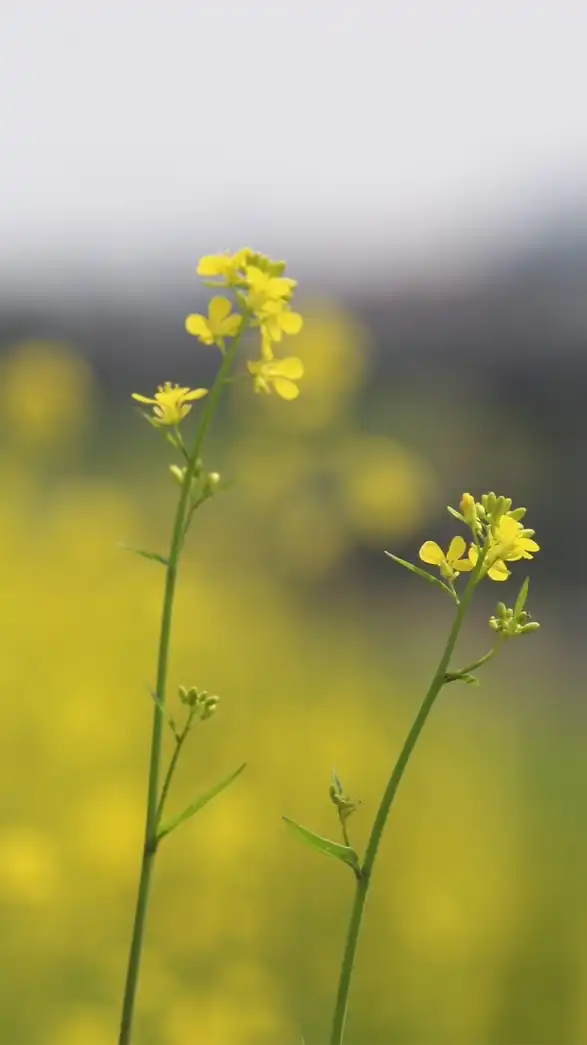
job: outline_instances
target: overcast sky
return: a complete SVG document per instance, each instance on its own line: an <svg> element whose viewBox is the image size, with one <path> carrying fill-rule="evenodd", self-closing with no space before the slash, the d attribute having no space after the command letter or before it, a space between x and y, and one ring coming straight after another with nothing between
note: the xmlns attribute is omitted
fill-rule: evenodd
<svg viewBox="0 0 587 1045"><path fill-rule="evenodd" d="M524 214L582 186L587 172L587 2L578 0L163 0L0 0L0 265L3 280L23 280L35 270L85 260L114 273L153 264L161 251L175 249L179 263L189 265L204 251L246 242L281 255L289 251L335 265L342 273L364 272L371 256L433 256L441 243L505 229Z"/></svg>

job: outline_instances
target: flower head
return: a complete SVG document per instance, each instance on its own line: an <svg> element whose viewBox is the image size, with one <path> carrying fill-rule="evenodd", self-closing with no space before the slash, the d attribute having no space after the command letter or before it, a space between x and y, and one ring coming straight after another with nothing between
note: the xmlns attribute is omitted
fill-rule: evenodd
<svg viewBox="0 0 587 1045"><path fill-rule="evenodd" d="M426 541L419 550L419 557L426 563L439 567L441 575L446 579L451 581L461 572L467 572L473 569L474 563L469 559L463 559L462 557L466 550L466 541L460 536L454 536L445 554L435 541Z"/></svg>
<svg viewBox="0 0 587 1045"><path fill-rule="evenodd" d="M541 548L533 538L534 530L523 528L521 522L506 514L501 516L497 525L489 538L489 545L484 564L483 569L492 580L499 581L505 581L511 574L505 562L516 561L523 559L532 559L535 553ZM479 553L477 548L473 544L469 550L469 557L472 563L476 564Z"/></svg>
<svg viewBox="0 0 587 1045"><path fill-rule="evenodd" d="M296 383L303 376L304 370L302 361L296 357L287 357L283 359L265 358L258 361L248 363L248 368L254 379L255 391L269 393L273 391L284 400L294 400L299 394L299 389Z"/></svg>
<svg viewBox="0 0 587 1045"><path fill-rule="evenodd" d="M246 283L248 287L248 293L246 297L247 307L261 319L263 310L267 305L275 304L279 305L290 299L297 284L295 280L285 277L272 275L258 267L249 264L246 268Z"/></svg>
<svg viewBox="0 0 587 1045"><path fill-rule="evenodd" d="M142 403L153 405L153 416L145 415L151 423L157 427L164 426L177 426L191 410L191 402L202 398L208 394L208 390L203 388L191 390L186 387L181 387L168 382L161 386L152 398L133 393L131 397Z"/></svg>
<svg viewBox="0 0 587 1045"><path fill-rule="evenodd" d="M229 299L222 296L214 296L210 302L207 317L199 314L191 314L186 318L185 325L187 332L197 337L203 342L210 345L215 344L222 348L225 337L233 337L238 333L242 320L240 315L232 312L232 305Z"/></svg>

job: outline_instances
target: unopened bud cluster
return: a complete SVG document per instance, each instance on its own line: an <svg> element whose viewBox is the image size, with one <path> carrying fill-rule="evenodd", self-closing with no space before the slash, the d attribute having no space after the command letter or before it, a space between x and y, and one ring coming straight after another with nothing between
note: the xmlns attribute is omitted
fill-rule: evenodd
<svg viewBox="0 0 587 1045"><path fill-rule="evenodd" d="M499 602L496 608L496 615L490 618L489 625L492 629L504 637L514 637L538 630L540 626L539 622L530 620L530 614L523 610L521 610L516 613L515 609L506 607L505 603Z"/></svg>
<svg viewBox="0 0 587 1045"><path fill-rule="evenodd" d="M221 480L220 474L216 472L204 473L202 460L198 460L195 465L192 472L192 490L193 494L197 494L202 499L207 499L215 492L219 485ZM187 468L172 464L169 469L171 474L179 486L183 486L186 478Z"/></svg>
<svg viewBox="0 0 587 1045"><path fill-rule="evenodd" d="M340 819L343 823L353 813L354 813L361 802L353 800L347 795L344 792L341 782L335 772L333 775L333 782L329 788L329 796L336 808Z"/></svg>
<svg viewBox="0 0 587 1045"><path fill-rule="evenodd" d="M187 688L183 686L179 686L179 694L180 700L183 704L197 712L199 717L202 721L211 717L215 713L220 699L214 695L209 695L206 690L201 691L196 687Z"/></svg>

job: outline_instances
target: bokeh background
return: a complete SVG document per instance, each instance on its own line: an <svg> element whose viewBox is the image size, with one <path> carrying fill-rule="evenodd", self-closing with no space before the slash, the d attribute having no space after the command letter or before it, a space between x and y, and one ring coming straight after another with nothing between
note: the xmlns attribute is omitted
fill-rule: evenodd
<svg viewBox="0 0 587 1045"><path fill-rule="evenodd" d="M134 0L24 1L3 8L0 53L2 163L0 179L0 477L1 648L0 1041L5 1045L111 1045L115 1038L142 836L153 672L162 590L162 569L121 549L123 543L165 551L176 494L166 468L173 457L128 399L166 379L197 386L211 380L218 358L183 332L184 316L206 304L194 271L200 254L247 245L289 261L307 323L294 348L307 364L302 397L291 404L254 396L248 385L235 385L208 446L205 463L223 474L229 488L201 511L188 548L178 597L171 680L219 693L220 712L193 735L171 801L176 809L246 759L250 766L234 787L167 841L157 868L139 1006L136 1045L299 1045L325 1042L352 889L351 875L295 842L279 820L284 813L327 835L337 831L327 792L333 765L361 806L351 825L357 846L364 843L379 795L438 657L450 619L450 604L383 556L386 548L413 560L423 539L448 540L455 529L444 508L466 491L496 490L527 506L543 550L531 567L531 611L544 627L486 668L481 689L446 689L399 794L373 885L348 1024L348 1045L577 1045L587 1037L587 772L584 695L587 329L586 7L574 2L422 0L411 4L298 0L297 4ZM471 615L458 662L486 652L488 616L504 590L488 583ZM506 596L512 601L525 572L518 565Z"/></svg>

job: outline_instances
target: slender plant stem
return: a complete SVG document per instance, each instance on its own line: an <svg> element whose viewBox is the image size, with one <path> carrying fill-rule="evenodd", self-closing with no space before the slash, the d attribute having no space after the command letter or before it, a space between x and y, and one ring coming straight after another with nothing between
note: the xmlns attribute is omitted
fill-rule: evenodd
<svg viewBox="0 0 587 1045"><path fill-rule="evenodd" d="M188 718L188 720L182 732L175 737L175 748L168 767L161 790L157 810L157 827L159 828L166 801L174 774L180 757L181 751L189 733L194 715L192 710Z"/></svg>
<svg viewBox="0 0 587 1045"><path fill-rule="evenodd" d="M144 843L124 993L118 1045L130 1045L153 868L157 849L157 837L159 818L165 795L159 799L159 787L165 716L167 677L174 601L179 563L185 535L185 522L192 481L205 438L214 418L215 413L240 342L248 326L248 317L245 317L237 335L225 353L215 381L206 400L187 465L174 521L167 566L159 643L154 710L150 754Z"/></svg>
<svg viewBox="0 0 587 1045"><path fill-rule="evenodd" d="M372 828L360 874L357 878L353 903L341 968L329 1045L342 1045L356 952L374 865L389 813L398 788L413 751L437 697L445 682L445 676L468 608L480 573L483 558L481 555L457 609L452 628L436 671L424 700L409 732L384 792Z"/></svg>

